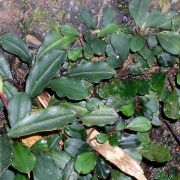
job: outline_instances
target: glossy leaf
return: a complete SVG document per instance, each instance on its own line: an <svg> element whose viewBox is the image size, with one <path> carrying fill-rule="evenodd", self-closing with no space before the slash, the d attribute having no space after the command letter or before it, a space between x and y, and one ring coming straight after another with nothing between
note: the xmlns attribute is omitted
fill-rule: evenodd
<svg viewBox="0 0 180 180"><path fill-rule="evenodd" d="M11 143L10 139L6 136L8 135L0 135L0 176L2 175L11 164L11 156L12 152Z"/></svg>
<svg viewBox="0 0 180 180"><path fill-rule="evenodd" d="M130 104L125 105L124 104L121 108L122 113L126 116L132 116L134 113L134 106L131 102Z"/></svg>
<svg viewBox="0 0 180 180"><path fill-rule="evenodd" d="M78 173L87 174L92 170L93 170L96 164L96 155L92 152L86 152L84 153L83 153L79 155L78 156L75 163L75 169Z"/></svg>
<svg viewBox="0 0 180 180"><path fill-rule="evenodd" d="M119 32L115 34L112 34L111 39L111 43L115 51L120 57L123 61L127 59L129 52L130 45L129 44L129 39L128 41L127 36L126 34L122 32Z"/></svg>
<svg viewBox="0 0 180 180"><path fill-rule="evenodd" d="M58 96L63 97L68 97L70 99L76 100L80 100L85 98L87 97L89 93L87 88L83 82L83 81L71 78L61 77L57 78L56 78L50 81L49 86L52 90L56 92Z"/></svg>
<svg viewBox="0 0 180 180"><path fill-rule="evenodd" d="M151 125L150 121L146 118L142 116L138 116L140 117L137 117L131 120L131 121L126 127L126 128L134 131L143 132L149 131L151 129Z"/></svg>
<svg viewBox="0 0 180 180"><path fill-rule="evenodd" d="M3 176L0 176L0 179L3 180L14 180L15 176L13 171L7 170L1 175Z"/></svg>
<svg viewBox="0 0 180 180"><path fill-rule="evenodd" d="M6 34L0 37L0 45L1 45L3 49L9 52L18 56L19 56L20 59L25 62L31 64L32 60L32 56L29 49L27 47L24 41L15 35L15 34L9 33Z"/></svg>
<svg viewBox="0 0 180 180"><path fill-rule="evenodd" d="M14 179L15 180L28 180L26 176L22 174L17 173Z"/></svg>
<svg viewBox="0 0 180 180"><path fill-rule="evenodd" d="M171 156L170 152L167 147L164 146L160 144L151 142L152 143L144 144L142 151L141 149L141 152L142 156L151 161L154 161L162 163L167 161L171 160Z"/></svg>
<svg viewBox="0 0 180 180"><path fill-rule="evenodd" d="M109 144L112 146L118 146L121 139L121 135L122 137L121 133L117 132L115 133L113 133L109 138Z"/></svg>
<svg viewBox="0 0 180 180"><path fill-rule="evenodd" d="M150 36L148 36L147 41L148 44L150 48L156 47L158 43L157 38L156 40L156 36L152 35Z"/></svg>
<svg viewBox="0 0 180 180"><path fill-rule="evenodd" d="M106 42L100 39L95 39L95 40L91 42L91 47L92 51L94 54L99 55L99 56L104 54L106 50Z"/></svg>
<svg viewBox="0 0 180 180"><path fill-rule="evenodd" d="M31 147L32 151L36 153L39 152L47 152L49 150L47 140L46 140L42 138L42 139L39 140L34 143Z"/></svg>
<svg viewBox="0 0 180 180"><path fill-rule="evenodd" d="M77 37L78 35L79 37L79 33L75 28L75 27L69 24L67 24L62 26L61 27L61 32L63 36L68 36L68 35Z"/></svg>
<svg viewBox="0 0 180 180"><path fill-rule="evenodd" d="M148 10L149 4L149 0L131 0L131 2L129 4L129 9L130 13L132 16L134 20L138 26L142 27L145 20L144 19L145 15L146 17L146 13Z"/></svg>
<svg viewBox="0 0 180 180"><path fill-rule="evenodd" d="M163 109L166 116L172 119L180 119L180 97L177 93L173 92L175 93L170 94L165 101Z"/></svg>
<svg viewBox="0 0 180 180"><path fill-rule="evenodd" d="M174 32L170 32L166 31L168 32L161 32L157 34L157 38L159 42L163 49L164 49L168 52L174 55L179 55L180 53L180 35Z"/></svg>
<svg viewBox="0 0 180 180"><path fill-rule="evenodd" d="M161 93L164 87L165 81L166 76L165 73L161 72L158 72L152 75L151 85L153 90L159 93Z"/></svg>
<svg viewBox="0 0 180 180"><path fill-rule="evenodd" d="M110 66L107 63L103 62L83 62L79 64L75 67L75 68L69 71L66 75L68 77L76 78L81 79L85 79L93 83L97 83L103 79L110 79L115 74L115 70Z"/></svg>
<svg viewBox="0 0 180 180"><path fill-rule="evenodd" d="M90 11L84 8L85 9L83 9L80 11L79 20L85 25L90 28L95 29L96 27L96 19L95 18Z"/></svg>
<svg viewBox="0 0 180 180"><path fill-rule="evenodd" d="M29 73L28 78L26 84L26 92L32 97L34 97L40 93L45 88L48 83L50 79L54 77L58 71L60 67L60 64L64 62L65 58L65 53L64 51L60 51L54 50L52 51L37 61L35 63L31 69Z"/></svg>
<svg viewBox="0 0 180 180"><path fill-rule="evenodd" d="M128 176L127 176L123 173L117 170L112 169L111 174L112 180L132 180L132 178L131 178Z"/></svg>
<svg viewBox="0 0 180 180"><path fill-rule="evenodd" d="M33 174L34 180L41 180L39 179L48 180L56 180L54 179L60 180L62 179L62 175L60 170L58 166L57 166L53 160L48 154L40 153L39 154L35 154L36 158L36 162L35 166L33 170Z"/></svg>
<svg viewBox="0 0 180 180"><path fill-rule="evenodd" d="M134 36L131 40L130 43L130 47L133 52L135 52L139 51L143 48L145 44L145 40L143 36L139 35L138 36Z"/></svg>
<svg viewBox="0 0 180 180"><path fill-rule="evenodd" d="M104 133L100 133L99 135L98 133L97 140L98 142L103 144L104 143L108 140L109 136L108 134Z"/></svg>
<svg viewBox="0 0 180 180"><path fill-rule="evenodd" d="M98 35L100 37L104 37L109 34L111 34L117 31L118 31L119 27L120 26L114 23L110 24L107 24L104 28L103 27Z"/></svg>
<svg viewBox="0 0 180 180"><path fill-rule="evenodd" d="M93 111L86 114L80 117L80 119L84 125L89 126L93 126L95 125L100 126L104 126L109 124L110 125L114 124L118 119L118 115L116 111L112 108L103 107L105 108L101 108L98 110Z"/></svg>
<svg viewBox="0 0 180 180"><path fill-rule="evenodd" d="M35 156L31 153L30 148L29 148L21 143L16 143L13 145L12 162L12 166L15 168L19 171L23 173L25 173L29 174L32 169L34 168L36 160Z"/></svg>
<svg viewBox="0 0 180 180"><path fill-rule="evenodd" d="M91 150L91 149L88 144L84 141L79 139L70 138L66 140L64 146L64 148L65 152L66 152L73 157L75 157L81 153L86 152Z"/></svg>
<svg viewBox="0 0 180 180"><path fill-rule="evenodd" d="M0 76L7 79L12 79L12 75L10 70L10 66L9 66L8 62L3 55L3 54L0 53Z"/></svg>
<svg viewBox="0 0 180 180"><path fill-rule="evenodd" d="M11 127L13 127L19 120L24 118L26 115L30 114L31 110L31 102L30 97L25 93L22 92L18 93L14 95L13 95L8 104L8 117Z"/></svg>
<svg viewBox="0 0 180 180"><path fill-rule="evenodd" d="M81 57L82 53L82 48L72 48L74 49L70 49L68 52L68 59L74 61L75 61L79 58Z"/></svg>
<svg viewBox="0 0 180 180"><path fill-rule="evenodd" d="M49 33L48 33L38 51L36 58L36 60L42 59L46 54L49 54L52 50L61 49L66 49L71 43L75 41L76 38L74 36L70 35L62 37L58 32L53 31Z"/></svg>
<svg viewBox="0 0 180 180"><path fill-rule="evenodd" d="M43 110L35 114L33 114L29 116L27 116L16 124L16 125L12 127L8 133L8 136L11 137L18 137L31 134L38 132L46 131L50 131L64 128L68 123L72 123L75 119L76 112L75 114L75 112L71 110L67 110L57 106L53 106L55 107L50 107Z"/></svg>
<svg viewBox="0 0 180 180"><path fill-rule="evenodd" d="M104 10L106 11L103 13L103 25L105 26L111 23L112 23L115 18L117 14L114 10L108 7Z"/></svg>

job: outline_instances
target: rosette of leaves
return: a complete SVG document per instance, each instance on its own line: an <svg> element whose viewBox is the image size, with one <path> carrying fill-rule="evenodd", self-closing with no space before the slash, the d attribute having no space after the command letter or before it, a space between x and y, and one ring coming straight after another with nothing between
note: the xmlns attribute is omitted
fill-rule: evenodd
<svg viewBox="0 0 180 180"><path fill-rule="evenodd" d="M87 32L83 33L70 24L62 25L59 32L50 31L39 48L34 55L22 39L11 33L5 34L0 37L0 44L3 50L17 56L21 60L29 65L29 72L27 76L24 92L19 92L12 82L13 78L8 62L2 53L0 57L0 96L2 100L0 104L1 109L7 104L7 117L6 134L0 135L0 178L5 179L54 179L98 179L111 177L115 179L129 178L101 157L97 155L87 141L88 135L86 130L90 127L94 127L101 131L96 140L102 144L108 141L111 146L118 146L122 148L139 163L143 157L151 161L165 162L171 159L169 149L149 139L147 135L153 125L159 125L162 108L166 118L176 120L180 119L179 74L176 73L179 60L180 44L180 37L177 32L176 13L148 12L149 0L132 0L129 4L129 10L136 24L136 31L125 25L115 22L116 13L109 8L105 9L101 25L97 28L97 20L89 10L82 9L79 16L80 21L87 27ZM48 107L39 108L36 100L45 91L52 95ZM40 137L30 148L22 142L25 137L33 137L39 133ZM159 72L149 76L148 70L158 65ZM173 70L175 75L171 80L169 76L168 69ZM130 66L124 66L130 57ZM118 68L123 71L119 74Z"/></svg>

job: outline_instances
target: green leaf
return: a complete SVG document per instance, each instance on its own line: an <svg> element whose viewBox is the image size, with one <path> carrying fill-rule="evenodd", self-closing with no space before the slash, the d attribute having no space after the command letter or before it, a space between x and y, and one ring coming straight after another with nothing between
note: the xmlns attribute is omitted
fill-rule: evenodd
<svg viewBox="0 0 180 180"><path fill-rule="evenodd" d="M78 155L77 159L75 163L75 169L78 173L87 174L92 170L93 170L96 164L96 155L92 152L87 152L83 153L79 155Z"/></svg>
<svg viewBox="0 0 180 180"><path fill-rule="evenodd" d="M66 126L64 130L66 134L70 137L72 137L78 139L86 140L87 137L86 130L84 127L85 126L83 126L77 122L73 122L72 124Z"/></svg>
<svg viewBox="0 0 180 180"><path fill-rule="evenodd" d="M22 174L17 173L14 179L15 180L28 180L26 176Z"/></svg>
<svg viewBox="0 0 180 180"><path fill-rule="evenodd" d="M57 49L66 49L70 44L74 42L76 38L75 37L70 35L62 37L59 32L51 31L53 32L48 33L38 51L36 58L37 60L41 59L43 59L41 58L47 54L49 54L52 50Z"/></svg>
<svg viewBox="0 0 180 180"><path fill-rule="evenodd" d="M41 180L39 179L46 180L60 180L62 179L62 175L60 170L58 166L55 163L51 157L47 154L43 153L38 153L40 154L35 154L36 158L36 162L35 166L33 170L33 174L34 180Z"/></svg>
<svg viewBox="0 0 180 180"><path fill-rule="evenodd" d="M142 116L138 116L140 117L137 117L131 120L131 121L126 127L126 128L134 131L143 132L149 131L151 129L151 125L150 121L146 118Z"/></svg>
<svg viewBox="0 0 180 180"><path fill-rule="evenodd" d="M9 52L18 56L19 56L20 59L25 62L29 64L31 64L32 60L32 56L28 48L23 40L18 37L15 34L9 33L6 34L0 37L0 44L4 50L8 51Z"/></svg>
<svg viewBox="0 0 180 180"><path fill-rule="evenodd" d="M75 119L76 114L75 111L71 110L67 110L57 106L47 108L35 114L33 114L29 116L27 116L23 119L17 123L12 127L8 133L8 136L13 138L31 134L38 132L46 131L50 131L64 128L68 123L72 123Z"/></svg>
<svg viewBox="0 0 180 180"><path fill-rule="evenodd" d="M12 75L10 69L10 67L7 60L4 58L3 54L0 53L0 76L6 79L7 78L8 79L12 79Z"/></svg>
<svg viewBox="0 0 180 180"><path fill-rule="evenodd" d="M176 57L166 52L162 52L158 60L159 65L165 67L172 67L176 62Z"/></svg>
<svg viewBox="0 0 180 180"><path fill-rule="evenodd" d="M161 93L164 87L166 77L165 73L161 72L158 72L152 75L151 84L153 90L159 93Z"/></svg>
<svg viewBox="0 0 180 180"><path fill-rule="evenodd" d="M18 170L19 171L23 173L25 173L29 174L32 169L34 168L36 160L35 156L31 153L30 148L29 148L21 143L14 143L12 149L13 147L12 151L13 149L12 158L12 166Z"/></svg>
<svg viewBox="0 0 180 180"><path fill-rule="evenodd" d="M148 10L149 6L149 0L131 0L131 2L129 4L129 9L130 13L132 16L134 20L138 26L142 27L142 26L145 21L144 19Z"/></svg>
<svg viewBox="0 0 180 180"><path fill-rule="evenodd" d="M104 54L106 50L106 42L100 39L95 39L95 40L91 42L91 47L92 51L94 54L99 55L99 56Z"/></svg>
<svg viewBox="0 0 180 180"><path fill-rule="evenodd" d="M113 22L113 19L116 17L117 13L115 11L108 7L106 7L105 12L103 14L103 25L105 26Z"/></svg>
<svg viewBox="0 0 180 180"><path fill-rule="evenodd" d="M89 93L87 88L83 82L84 81L77 80L77 79L62 77L58 77L60 78L56 78L50 81L49 86L53 91L56 91L57 95L61 97L68 97L70 99L76 100L80 100L85 98L87 97Z"/></svg>
<svg viewBox="0 0 180 180"><path fill-rule="evenodd" d="M129 41L126 34L122 32L119 32L115 34L112 34L111 39L111 43L115 51L120 57L123 61L127 59L129 52L129 47L130 49Z"/></svg>
<svg viewBox="0 0 180 180"><path fill-rule="evenodd" d="M49 150L48 144L46 139L41 139L37 141L31 146L32 151L36 153L39 152L45 152Z"/></svg>
<svg viewBox="0 0 180 180"><path fill-rule="evenodd" d="M93 126L95 125L100 126L104 126L109 124L110 125L114 124L118 119L118 115L116 111L113 108L103 107L99 109L88 113L80 117L80 119L83 123L84 125L89 126Z"/></svg>
<svg viewBox="0 0 180 180"><path fill-rule="evenodd" d="M12 152L11 143L10 139L6 136L8 135L0 135L0 178L1 176L11 164L11 156Z"/></svg>
<svg viewBox="0 0 180 180"><path fill-rule="evenodd" d="M83 24L90 28L95 29L96 27L96 20L90 11L84 8L80 11L79 19Z"/></svg>
<svg viewBox="0 0 180 180"><path fill-rule="evenodd" d="M119 30L119 25L118 25L114 23L110 23L112 24L108 24L103 28L102 28L98 35L100 37L104 37L109 34L111 34Z"/></svg>
<svg viewBox="0 0 180 180"><path fill-rule="evenodd" d="M14 172L10 171L11 170L6 170L2 175L1 177L0 175L0 179L3 180L14 180L15 177Z"/></svg>
<svg viewBox="0 0 180 180"><path fill-rule="evenodd" d="M61 32L63 36L69 36L69 35L77 37L78 35L79 37L79 32L76 30L74 26L67 24L62 26L61 27Z"/></svg>
<svg viewBox="0 0 180 180"><path fill-rule="evenodd" d="M128 103L130 104L124 105L120 108L122 109L120 109L125 116L132 116L134 113L134 105L132 103Z"/></svg>
<svg viewBox="0 0 180 180"><path fill-rule="evenodd" d="M180 73L178 74L177 75L177 79L176 80L178 85L180 85Z"/></svg>
<svg viewBox="0 0 180 180"><path fill-rule="evenodd" d="M73 157L75 157L81 153L89 151L91 151L91 149L88 144L84 141L79 139L70 138L66 140L64 146L64 148L65 152L66 152Z"/></svg>
<svg viewBox="0 0 180 180"><path fill-rule="evenodd" d="M180 35L178 33L165 31L166 32L161 32L157 34L157 38L159 42L163 49L164 49L168 52L174 55L179 55L180 53Z"/></svg>
<svg viewBox="0 0 180 180"><path fill-rule="evenodd" d="M112 180L132 180L132 178L131 178L128 176L127 176L123 173L117 170L112 169L111 174Z"/></svg>
<svg viewBox="0 0 180 180"><path fill-rule="evenodd" d="M95 83L97 83L103 79L110 79L115 74L115 70L110 66L107 63L103 62L81 62L81 63L77 65L74 69L70 70L66 75L67 77L71 77L81 79L86 79L88 81Z"/></svg>
<svg viewBox="0 0 180 180"><path fill-rule="evenodd" d="M57 166L61 169L64 169L65 165L70 161L71 157L65 152L60 150L56 151L55 150L51 150L49 153L49 154L54 161Z"/></svg>
<svg viewBox="0 0 180 180"><path fill-rule="evenodd" d="M58 71L60 67L60 64L64 62L65 58L65 52L63 51L54 50L50 52L37 61L35 63L31 69L29 73L28 78L26 82L26 92L32 97L34 97L44 90L50 79L54 77Z"/></svg>
<svg viewBox="0 0 180 180"><path fill-rule="evenodd" d="M30 98L27 94L23 92L20 92L18 93L14 95L13 95L8 104L8 119L11 126L12 127L21 119L23 119L26 115L30 114L31 110L31 102Z"/></svg>
<svg viewBox="0 0 180 180"><path fill-rule="evenodd" d="M70 49L68 52L68 59L74 61L75 61L82 56L82 48L72 48L74 49Z"/></svg>
<svg viewBox="0 0 180 180"><path fill-rule="evenodd" d="M167 98L165 101L164 105L163 110L166 116L172 119L180 119L180 97L177 93L173 92L175 93L171 93Z"/></svg>
<svg viewBox="0 0 180 180"><path fill-rule="evenodd" d="M152 48L156 47L158 43L157 38L156 40L156 36L152 35L150 35L149 37L148 35L147 42L149 47Z"/></svg>
<svg viewBox="0 0 180 180"><path fill-rule="evenodd" d="M157 143L151 142L152 143L144 144L142 151L141 149L141 152L142 156L151 161L156 161L160 163L161 163L171 160L171 156L170 152L167 147L166 147L162 145Z"/></svg>
<svg viewBox="0 0 180 180"><path fill-rule="evenodd" d="M136 35L138 36L134 36L131 40L130 43L130 47L133 52L135 52L139 51L143 48L145 44L145 40L143 36L139 35Z"/></svg>
<svg viewBox="0 0 180 180"><path fill-rule="evenodd" d="M99 178L106 179L108 176L110 172L110 168L108 164L106 164L106 163L102 158L98 157L97 160L96 169L96 173Z"/></svg>
<svg viewBox="0 0 180 180"><path fill-rule="evenodd" d="M102 144L103 144L108 140L109 136L109 135L105 133L101 133L97 135L97 141Z"/></svg>
<svg viewBox="0 0 180 180"><path fill-rule="evenodd" d="M109 144L112 146L118 146L121 139L121 135L122 137L121 133L117 132L115 133L113 133L109 138Z"/></svg>

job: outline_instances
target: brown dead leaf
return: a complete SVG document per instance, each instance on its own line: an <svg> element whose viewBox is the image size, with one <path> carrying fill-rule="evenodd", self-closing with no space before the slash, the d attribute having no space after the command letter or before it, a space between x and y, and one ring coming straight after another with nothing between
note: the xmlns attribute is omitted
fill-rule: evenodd
<svg viewBox="0 0 180 180"><path fill-rule="evenodd" d="M39 140L41 139L41 136L39 135L34 135L29 137L23 138L22 139L22 143L27 146L30 147L34 144Z"/></svg>
<svg viewBox="0 0 180 180"><path fill-rule="evenodd" d="M38 96L37 97L37 98L44 108L47 108L48 104L51 99L51 97L48 92L44 92L42 93Z"/></svg>
<svg viewBox="0 0 180 180"><path fill-rule="evenodd" d="M122 171L128 174L129 175L134 177L139 180L147 180L142 169L139 164L119 147L114 147L110 146L108 142L101 144L97 142L96 138L99 133L98 131L93 128L87 130L88 137L87 142L92 148L100 154L107 160L111 162L111 163L115 165Z"/></svg>

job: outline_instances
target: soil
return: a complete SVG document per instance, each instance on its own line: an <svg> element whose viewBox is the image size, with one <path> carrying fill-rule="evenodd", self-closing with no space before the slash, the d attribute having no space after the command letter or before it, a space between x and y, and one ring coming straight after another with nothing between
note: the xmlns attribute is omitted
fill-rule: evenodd
<svg viewBox="0 0 180 180"><path fill-rule="evenodd" d="M65 0L0 0L0 35L1 35L7 32L12 32L22 37L27 40L27 34L29 38L28 45L34 47L38 46L42 41L45 35L49 30L54 29L58 29L61 24L67 23L71 23L82 31L83 29L78 20L78 12L82 7L86 7L92 11L97 17L99 25L101 22L101 18L103 14L103 10L106 6L111 7L117 12L117 21L121 23L129 25L133 27L134 23L131 18L128 11L128 5L127 7L128 0L73 0L69 1ZM165 165L153 164L148 162L148 167L146 164L144 167L145 172L148 179L153 179L158 169L168 169L171 167L175 167L180 170L179 163L179 157L180 149L179 145L180 139L180 122L170 123L166 119L162 127L152 130L152 138L156 141L161 142L167 145L171 149L173 156L173 160ZM15 86L21 91L23 90L26 76L28 72L28 66L25 64L19 61L19 59L11 55L6 54L11 66ZM151 0L151 8L155 10L160 10L166 12L171 10L180 11L180 1L176 0ZM2 128L5 122L4 112L0 111L0 126ZM5 130L0 127L0 133L1 133Z"/></svg>

